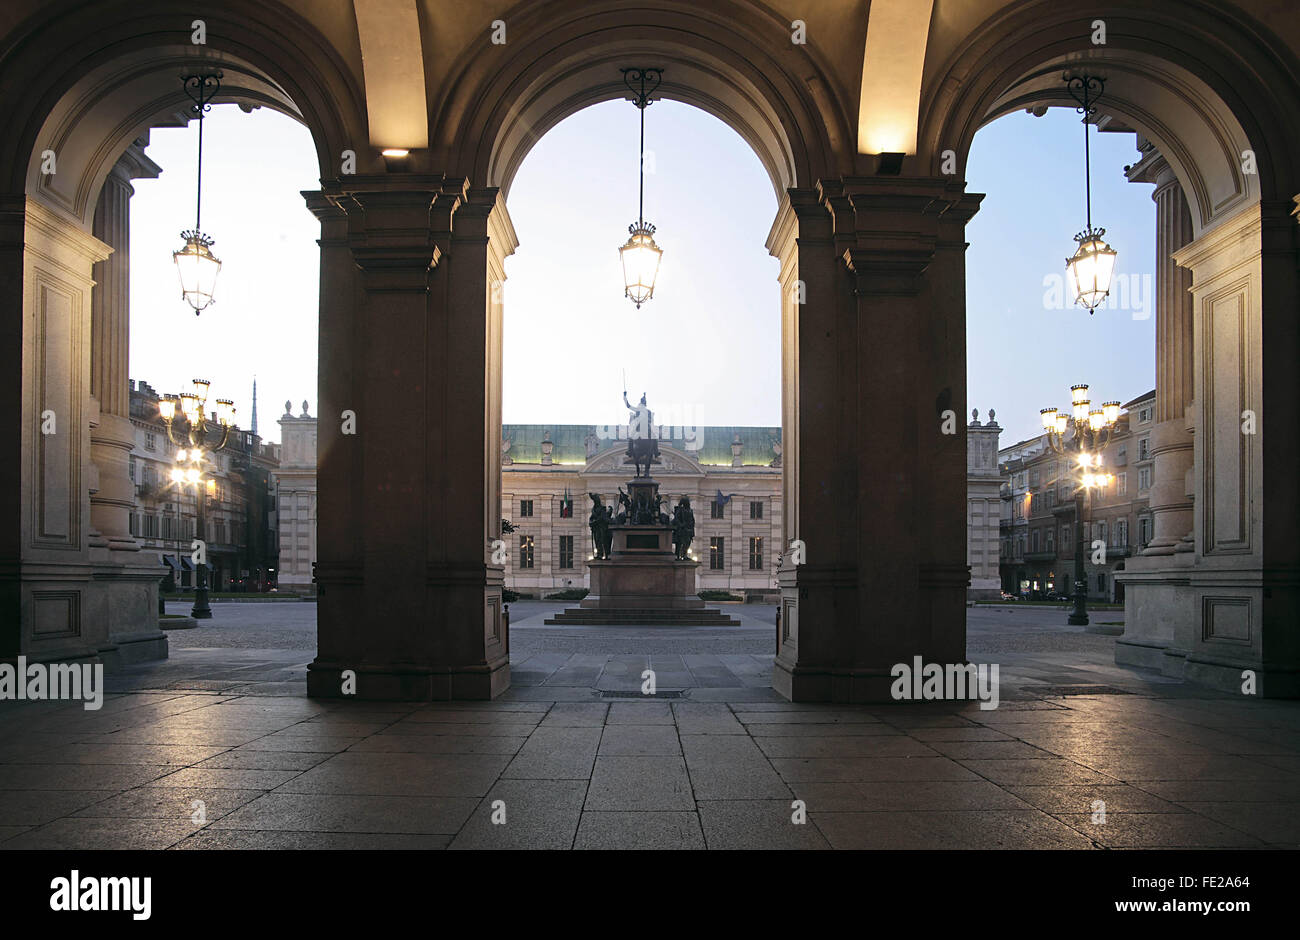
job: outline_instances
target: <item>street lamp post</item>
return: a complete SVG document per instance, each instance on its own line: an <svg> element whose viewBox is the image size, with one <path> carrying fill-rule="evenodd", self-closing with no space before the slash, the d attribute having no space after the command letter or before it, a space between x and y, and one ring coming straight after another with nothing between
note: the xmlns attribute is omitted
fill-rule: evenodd
<svg viewBox="0 0 1300 940"><path fill-rule="evenodd" d="M1049 447L1057 454L1070 456L1075 462L1080 484L1075 491L1075 546L1073 607L1068 618L1068 624L1086 626L1089 622L1086 605L1087 585L1085 567L1084 529L1089 520L1092 489L1108 486L1113 479L1111 474L1102 472L1102 451L1108 442L1118 419L1121 405L1118 401L1105 402L1100 409L1091 409L1087 384L1077 384L1071 387L1072 406L1067 413L1054 408L1041 409L1040 414Z"/></svg>
<svg viewBox="0 0 1300 940"><path fill-rule="evenodd" d="M236 410L231 399L217 399L216 426L210 424L206 412L210 383L203 379L194 379L191 390L175 397L169 396L159 400L159 413L166 427L169 440L176 445L183 445L176 454L177 466L171 471L171 478L178 486L193 485L196 490L196 523L195 538L201 553L196 568L195 602L190 615L197 619L210 619L212 615L209 600L206 548L206 500L208 495L215 494L216 479L204 475L207 453L221 451L228 441ZM184 437L179 436L175 427L176 409L178 402L187 424Z"/></svg>

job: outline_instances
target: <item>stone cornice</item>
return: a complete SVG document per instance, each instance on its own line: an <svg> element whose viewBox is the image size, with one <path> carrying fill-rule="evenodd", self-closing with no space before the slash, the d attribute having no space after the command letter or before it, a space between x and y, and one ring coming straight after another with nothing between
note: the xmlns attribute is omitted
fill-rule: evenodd
<svg viewBox="0 0 1300 940"><path fill-rule="evenodd" d="M1194 240L1171 254L1177 266L1194 269L1197 273L1194 289L1199 290L1226 271L1255 260L1254 250L1243 251L1241 246L1246 240L1259 235L1262 229L1261 206L1255 203L1206 231Z"/></svg>
<svg viewBox="0 0 1300 940"><path fill-rule="evenodd" d="M33 234L44 235L54 244L67 249L94 263L102 262L112 254L113 249L102 241L77 226L62 215L48 208L32 197L27 197L25 204L25 225L24 242L30 244Z"/></svg>

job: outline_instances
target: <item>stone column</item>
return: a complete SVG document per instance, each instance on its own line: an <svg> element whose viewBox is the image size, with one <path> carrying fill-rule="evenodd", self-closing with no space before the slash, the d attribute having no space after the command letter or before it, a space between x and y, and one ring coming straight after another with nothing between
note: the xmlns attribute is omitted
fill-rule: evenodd
<svg viewBox="0 0 1300 940"><path fill-rule="evenodd" d="M1127 171L1129 181L1155 184L1153 198L1156 203L1156 280L1154 293L1156 325L1156 424L1150 436L1154 474L1149 499L1154 525L1153 538L1142 554L1129 560L1114 580L1125 585L1125 628L1116 645L1116 663L1162 670L1168 675L1181 676L1191 639L1187 634L1195 617L1187 585L1194 549L1193 489L1195 390L1192 271L1178 265L1173 256L1193 239L1191 216L1183 189L1165 158L1148 143L1139 142L1145 157Z"/></svg>
<svg viewBox="0 0 1300 940"><path fill-rule="evenodd" d="M356 628L368 619L361 566L362 548L361 521L365 511L360 436L368 410L360 377L365 369L360 355L366 335L358 268L348 244L348 197L342 193L304 192L307 206L321 223L320 247L317 488L318 520L314 577L318 600L318 655L308 674L309 695L338 695L337 673L324 686L315 671L362 660L365 635ZM288 503L291 507L296 496L291 494Z"/></svg>
<svg viewBox="0 0 1300 940"><path fill-rule="evenodd" d="M1192 427L1188 414L1194 398L1191 272L1175 264L1172 255L1193 239L1191 218L1181 185L1162 156L1146 172L1157 183L1153 198L1157 205L1156 260L1156 424L1151 435L1151 448L1154 464L1150 500L1154 529L1153 537L1143 554L1157 556L1192 550L1193 503L1189 488L1193 457Z"/></svg>
<svg viewBox="0 0 1300 940"><path fill-rule="evenodd" d="M805 700L888 701L892 666L920 654L928 663L964 660L966 567L965 504L964 226L980 201L944 180L874 177L822 182L816 195L793 191L775 225L768 249L782 259L784 324L784 434L787 459L783 498L786 537L806 540L808 564L781 567L782 627L772 684L787 697Z"/></svg>
<svg viewBox="0 0 1300 940"><path fill-rule="evenodd" d="M129 514L135 503L135 488L129 477L129 455L133 448L134 432L130 421L128 385L130 199L133 194L131 178L157 178L161 169L145 156L140 142L133 143L111 170L101 190L93 222L93 235L113 249L111 256L95 265L91 308L90 391L98 406L98 415L91 422L90 455L97 481L90 496L91 545L118 551L139 552L139 544L129 531Z"/></svg>
<svg viewBox="0 0 1300 940"><path fill-rule="evenodd" d="M471 191L465 181L438 176L395 175L349 178L335 190L307 196L323 223L323 283L331 262L346 262L334 296L322 289L320 479L320 650L308 673L310 695L339 696L345 669L355 671L360 698L417 700L492 697L509 685L501 615L502 568L490 565L490 540L500 532L500 295L491 285L504 280L503 259L516 245L496 190ZM355 414L355 434L344 423L349 410Z"/></svg>
<svg viewBox="0 0 1300 940"><path fill-rule="evenodd" d="M784 197L766 246L779 260L782 316L783 532L787 549L793 539L804 542L807 554L800 564L786 551L777 576L781 591L781 612L772 687L794 701L830 701L838 637L851 635L857 611L856 560L856 467L843 459L843 438L851 431L856 402L846 387L854 358L848 344L853 323L850 286L834 249L832 216L815 190L792 190ZM707 497L701 501L701 511L707 512Z"/></svg>

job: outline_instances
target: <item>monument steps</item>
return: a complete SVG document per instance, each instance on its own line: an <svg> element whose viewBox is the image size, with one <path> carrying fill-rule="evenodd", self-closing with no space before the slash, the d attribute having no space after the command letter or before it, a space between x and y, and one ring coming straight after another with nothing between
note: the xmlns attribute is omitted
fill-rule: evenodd
<svg viewBox="0 0 1300 940"><path fill-rule="evenodd" d="M712 608L675 610L662 608L648 609L627 608L617 609L569 608L543 621L547 625L590 625L695 626L740 626L740 621Z"/></svg>

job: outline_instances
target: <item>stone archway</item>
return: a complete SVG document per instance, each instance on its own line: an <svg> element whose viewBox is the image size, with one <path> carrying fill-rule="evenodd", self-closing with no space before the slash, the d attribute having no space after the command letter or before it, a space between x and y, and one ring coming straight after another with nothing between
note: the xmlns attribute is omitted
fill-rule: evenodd
<svg viewBox="0 0 1300 940"><path fill-rule="evenodd" d="M186 100L177 78L195 64L213 64L226 74L219 101L276 108L307 124L324 169L334 173L338 154L357 131L354 88L313 28L292 14L238 1L206 19L208 49L191 44L193 18L159 4L99 3L79 9L73 21L42 10L20 26L0 63L0 84L25 90L0 100L0 115L10 130L0 148L0 290L6 298L4 404L16 421L6 421L0 486L3 490L0 591L0 656L25 655L34 660L101 658L111 664L166 655L166 642L158 628L158 566L143 558L126 519L135 497L126 467L133 440L127 396L128 276L127 225L131 178L158 174L139 144L151 127L184 125ZM50 434L41 424L51 414L57 430Z"/></svg>
<svg viewBox="0 0 1300 940"><path fill-rule="evenodd" d="M357 694L369 698L490 698L509 684L500 610L500 569L490 563L499 504L500 308L494 287L515 244L503 194L530 143L568 112L620 94L617 66L659 59L679 97L724 119L755 147L782 198L767 246L782 261L785 533L806 543L806 563L781 571L782 623L775 686L792 699L887 699L893 662L965 660L965 291L965 226L982 197L967 193L960 174L973 133L998 110L1050 99L1048 80L1064 62L1110 59L1131 120L1158 140L1200 226L1175 259L1192 274L1193 551L1175 530L1188 511L1171 492L1155 534L1174 560L1128 565L1130 610L1146 590L1185 631L1167 645L1188 675L1218 682L1245 667L1264 670L1269 694L1285 693L1298 673L1294 465L1299 461L1296 230L1288 216L1300 187L1296 63L1281 17L1266 2L1105 4L1084 14L1045 0L989 0L940 6L927 30L908 19L906 0L814 4L806 43L792 42L792 12L779 2L666 0L651 9L614 1L527 0L504 12L511 39L494 44L490 20L411 0L300 6L233 0L207 15L208 45L245 74L249 101L293 109L314 131L323 184L306 200L321 222L319 509L319 654L308 677L311 695L339 695L344 671L357 674ZM149 84L148 54L166 61L186 50L194 13L173 0L97 0L68 15L16 0L30 17L6 31L0 82L26 92L0 100L0 293L9 299L0 414L21 415L0 461L0 586L6 654L43 630L52 649L86 648L72 624L90 582L88 359L92 266L105 249L86 221L121 148L178 102L159 92L131 98L130 83ZM75 185L42 194L32 166L48 119L66 108L87 132ZM79 434L52 446L32 436L43 362ZM47 323L31 328L33 238L45 239L59 275L42 287ZM1257 157L1258 179L1231 179L1231 151L1244 137ZM1095 17L1107 20L1109 41L1099 56L1088 40ZM1258 414L1259 434L1237 431L1242 409ZM888 102L889 118L917 129L872 126ZM355 174L341 166L344 150L356 154ZM1188 450L1171 435L1169 460Z"/></svg>
<svg viewBox="0 0 1300 940"><path fill-rule="evenodd" d="M396 326L392 339L367 337L366 364L330 391L322 369L322 412L351 401L367 402L370 427L360 448L322 429L321 491L331 484L324 454L338 450L337 481L369 505L362 533L330 543L322 528L318 577L322 581L321 654L311 671L312 694L335 694L342 671L359 650L352 622L393 621L377 648L388 647L389 662L375 662L367 680L385 696L490 698L509 683L499 597L503 570L490 561L500 506L501 304L504 259L517 245L504 200L514 172L533 143L553 124L587 105L626 95L618 68L634 61L666 68L661 95L695 105L726 122L752 145L769 174L782 204L768 246L782 261L786 474L786 533L805 525L832 528L834 494L827 487L838 416L821 404L835 397L833 372L799 373L800 355L833 356L835 290L801 290L811 267L799 259L799 243L826 237L825 215L812 188L817 180L840 171L848 122L805 71L820 69L813 55L781 56L790 36L777 19L740 3L709 11L674 5L647 24L620 4L602 3L582 8L523 9L510 28L524 39L494 50L490 63L476 45L451 67L447 99L433 105L429 151L410 154L408 177L347 180L322 192L319 210L327 228L325 270L339 270L349 253L359 265L363 302ZM380 391L366 381L382 364L416 407L390 421L369 406ZM378 218L413 219L428 212L431 232L417 232L402 246L368 236ZM331 603L348 606L335 631L325 610ZM403 438L413 433L428 444L425 453L412 453ZM455 493L454 504L421 499L420 494ZM814 276L838 278L830 258ZM333 344L322 328L322 365ZM380 493L363 480L384 478ZM434 630L411 630L413 623L438 625ZM727 42L710 38L726 26ZM800 432L814 442L801 449Z"/></svg>
<svg viewBox="0 0 1300 940"><path fill-rule="evenodd" d="M1291 696L1300 692L1300 646L1291 627L1300 614L1299 552L1293 536L1300 509L1291 473L1300 426L1300 387L1291 366L1298 347L1295 207L1300 189L1295 56L1245 15L1198 5L1151 3L1139 9L1091 9L1085 14L1028 2L974 31L928 83L923 98L919 159L937 170L947 152L962 168L974 133L985 123L1018 108L1072 105L1061 84L1062 73L1088 70L1108 80L1102 112L1138 131L1154 147L1128 174L1131 181L1154 183L1157 208L1157 425L1152 434L1154 538L1115 581L1126 604L1125 633L1117 643L1116 660L1236 691L1249 670L1264 695ZM1245 431L1251 415L1271 414L1269 432ZM1107 43L1090 43L1097 19L1106 21Z"/></svg>

